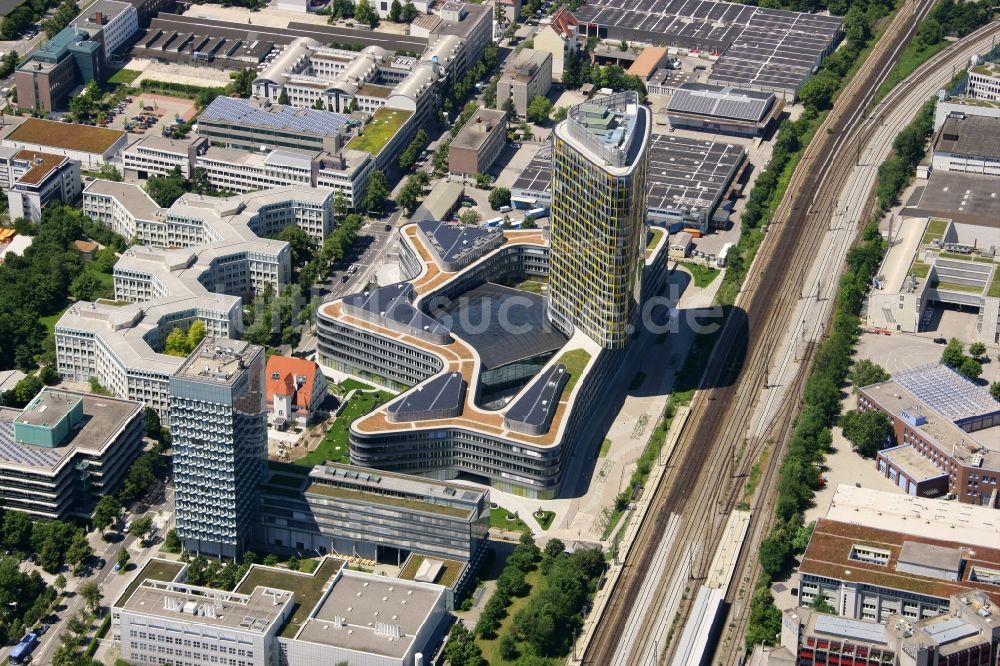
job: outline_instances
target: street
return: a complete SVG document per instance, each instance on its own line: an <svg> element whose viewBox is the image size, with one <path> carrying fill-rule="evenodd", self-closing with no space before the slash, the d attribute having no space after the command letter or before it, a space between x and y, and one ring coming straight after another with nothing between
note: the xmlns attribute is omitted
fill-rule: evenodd
<svg viewBox="0 0 1000 666"><path fill-rule="evenodd" d="M124 591L132 579L133 575L143 567L149 559L159 553L164 533L173 525L174 492L172 486L158 489L158 502L150 507L146 512L129 516L130 521L142 516L151 516L157 529L150 544L146 546L139 545L136 538L126 534L121 541L105 542L97 530L86 534L94 550L94 559L103 558L108 562L102 570L94 568L90 576L82 577L73 576L70 566L61 572L67 579L65 594L54 612L60 619L57 623L49 625L45 634L39 637L39 643L32 656L32 663L49 664L53 653L61 644L59 638L66 629L67 620L86 604L75 591L83 581L92 580L98 583L103 594L102 605L104 614L110 612L110 607ZM129 551L130 559L123 574L114 572L118 549L123 546ZM0 661L7 658L13 645L0 648ZM38 570L49 581L55 577ZM16 641L22 637L11 637Z"/></svg>

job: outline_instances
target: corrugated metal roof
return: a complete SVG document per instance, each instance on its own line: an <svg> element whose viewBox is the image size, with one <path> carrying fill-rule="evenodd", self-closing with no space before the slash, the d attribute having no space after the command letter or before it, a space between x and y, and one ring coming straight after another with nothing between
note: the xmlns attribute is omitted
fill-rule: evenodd
<svg viewBox="0 0 1000 666"><path fill-rule="evenodd" d="M774 102L775 94L744 90L738 88L710 85L689 82L679 85L670 99L667 112L687 113L746 121L759 122L765 117Z"/></svg>

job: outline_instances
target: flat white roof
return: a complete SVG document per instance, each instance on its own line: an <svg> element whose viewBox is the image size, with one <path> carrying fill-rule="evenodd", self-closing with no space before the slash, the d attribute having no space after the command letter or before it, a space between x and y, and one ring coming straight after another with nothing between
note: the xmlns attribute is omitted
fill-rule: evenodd
<svg viewBox="0 0 1000 666"><path fill-rule="evenodd" d="M996 509L951 501L918 497L842 484L837 487L827 518L845 523L868 526L929 539L936 539L991 548L1000 548L1000 513Z"/></svg>

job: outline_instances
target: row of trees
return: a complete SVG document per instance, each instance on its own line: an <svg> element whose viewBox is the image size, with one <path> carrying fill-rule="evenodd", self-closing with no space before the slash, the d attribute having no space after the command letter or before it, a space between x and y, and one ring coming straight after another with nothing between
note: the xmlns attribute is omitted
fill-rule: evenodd
<svg viewBox="0 0 1000 666"><path fill-rule="evenodd" d="M427 133L422 127L417 132L413 139L400 155L398 161L400 168L407 172L415 164L421 153L427 145L429 140Z"/></svg>
<svg viewBox="0 0 1000 666"><path fill-rule="evenodd" d="M364 223L364 218L357 214L344 214L343 198L338 195L340 203L335 202L334 207L338 222L336 229L328 236L317 252L311 253L299 274L298 283L303 290L309 289L318 281L328 274L330 267L344 258L356 239L359 231Z"/></svg>
<svg viewBox="0 0 1000 666"><path fill-rule="evenodd" d="M0 557L0 642L5 644L13 639L20 639L25 629L34 625L45 617L57 595L56 589L46 585L38 572L33 570L27 575L20 570L22 561L19 557L12 555Z"/></svg>
<svg viewBox="0 0 1000 666"><path fill-rule="evenodd" d="M444 99L442 106L445 111L450 111L462 104L474 93L476 84L486 79L488 74L496 67L499 59L499 50L496 44L489 43L484 50L483 55L472 68L467 71L461 81L455 82L450 93L445 92L441 95ZM452 136L456 136L457 132L453 131Z"/></svg>
<svg viewBox="0 0 1000 666"><path fill-rule="evenodd" d="M407 0L406 4L401 4L399 0L392 0L388 14L389 21L400 23L410 23L419 15L419 11L415 7L411 1Z"/></svg>
<svg viewBox="0 0 1000 666"><path fill-rule="evenodd" d="M926 143L933 130L933 123L935 100L929 100L921 109L914 121L898 134L893 143L893 154L879 166L876 196L879 206L884 210L892 206L908 182L915 168L924 158L926 151Z"/></svg>
<svg viewBox="0 0 1000 666"><path fill-rule="evenodd" d="M571 554L565 552L564 544L558 539L551 539L546 545L544 552L539 550L529 532L524 532L518 545L508 558L498 579L495 592L484 607L474 634L488 640L496 639L513 599L526 596L533 591L526 577L537 569L540 575L534 597L513 618L509 630L500 636L499 651L502 658L509 661L534 658L559 657L567 654L572 640L582 621L581 611L604 569L604 561L599 550L582 548ZM466 635L464 627L454 629L444 654L454 666L477 666L483 663L481 655Z"/></svg>
<svg viewBox="0 0 1000 666"><path fill-rule="evenodd" d="M419 198L423 196L425 187L429 184L429 176L425 171L419 170L408 177L396 198L396 203L405 210L407 215L413 215L419 204Z"/></svg>
<svg viewBox="0 0 1000 666"><path fill-rule="evenodd" d="M768 588L772 578L789 566L794 554L805 548L811 528L803 524L802 512L810 505L820 477L820 464L833 443L830 427L840 410L840 387L847 375L854 346L859 335L859 313L872 276L880 264L885 245L876 224L871 223L862 231L862 241L848 252L847 269L841 279L829 336L817 350L812 370L804 388L802 407L779 472L778 495L775 505L776 521L769 535L760 544L759 555L763 573L752 598L749 623L745 639L748 648L763 642L771 645L780 628L780 612L774 605Z"/></svg>

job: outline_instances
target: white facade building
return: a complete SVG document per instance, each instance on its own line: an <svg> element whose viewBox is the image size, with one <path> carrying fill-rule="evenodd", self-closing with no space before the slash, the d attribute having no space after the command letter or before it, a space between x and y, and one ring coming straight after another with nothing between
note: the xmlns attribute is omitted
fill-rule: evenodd
<svg viewBox="0 0 1000 666"><path fill-rule="evenodd" d="M80 163L68 157L35 151L5 147L0 147L0 184L6 192L11 219L25 217L37 222L41 217L42 208L51 201L73 202L81 193Z"/></svg>
<svg viewBox="0 0 1000 666"><path fill-rule="evenodd" d="M114 0L99 0L91 5L74 20L71 24L88 31L94 37L100 30L101 40L104 45L104 53L107 60L139 30L138 14L136 9L131 3Z"/></svg>
<svg viewBox="0 0 1000 666"><path fill-rule="evenodd" d="M84 212L124 236L151 245L130 247L115 266L116 304L78 302L68 309L56 324L57 370L67 379L84 382L94 377L114 394L145 402L165 419L169 418L168 381L184 359L158 353L171 329L199 320L205 323L207 336L238 337L242 331L242 296L261 292L269 284L279 293L291 277L289 244L264 238L294 223L321 242L332 229L333 191L294 186L223 198L187 194L168 209L158 208L138 186L95 179L84 192Z"/></svg>

